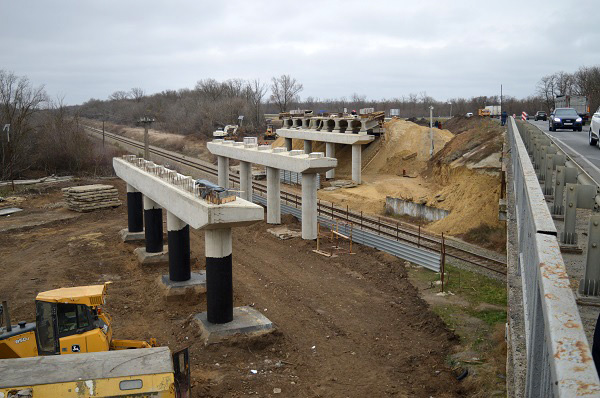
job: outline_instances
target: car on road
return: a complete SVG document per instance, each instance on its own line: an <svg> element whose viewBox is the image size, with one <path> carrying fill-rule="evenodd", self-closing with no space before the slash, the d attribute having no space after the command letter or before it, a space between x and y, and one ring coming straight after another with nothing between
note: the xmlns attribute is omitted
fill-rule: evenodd
<svg viewBox="0 0 600 398"><path fill-rule="evenodd" d="M597 145L600 137L600 106L592 116L589 129L589 145L593 146Z"/></svg>
<svg viewBox="0 0 600 398"><path fill-rule="evenodd" d="M551 114L549 120L549 131L555 131L559 129L571 129L574 131L582 131L582 118L578 114L573 108L556 108Z"/></svg>
<svg viewBox="0 0 600 398"><path fill-rule="evenodd" d="M547 116L546 112L542 111L537 111L534 117L535 122L536 121L540 120L547 121Z"/></svg>

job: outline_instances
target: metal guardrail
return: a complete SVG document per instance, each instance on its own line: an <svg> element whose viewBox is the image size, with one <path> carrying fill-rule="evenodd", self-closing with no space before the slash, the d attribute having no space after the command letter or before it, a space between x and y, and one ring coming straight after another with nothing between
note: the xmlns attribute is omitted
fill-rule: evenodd
<svg viewBox="0 0 600 398"><path fill-rule="evenodd" d="M439 273L440 270L441 254L427 249L414 246L364 230L361 230L356 224L352 230L352 241L361 244L386 252L402 259L429 269ZM301 209L281 203L281 213L290 214L301 220ZM318 215L318 222L331 229L335 223L335 221L322 215ZM253 202L266 206L266 198L255 193L253 195ZM351 228L347 225L338 225L339 231L349 236Z"/></svg>
<svg viewBox="0 0 600 398"><path fill-rule="evenodd" d="M555 397L600 396L600 383L570 284L557 239L557 232L528 153L516 125L515 120L511 117L508 125L509 137L511 143L519 253L519 266L522 278L527 352L526 397Z"/></svg>

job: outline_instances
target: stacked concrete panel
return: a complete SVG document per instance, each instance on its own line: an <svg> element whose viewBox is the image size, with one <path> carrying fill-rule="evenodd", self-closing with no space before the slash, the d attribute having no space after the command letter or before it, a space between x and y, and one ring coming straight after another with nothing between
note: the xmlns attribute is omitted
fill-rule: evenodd
<svg viewBox="0 0 600 398"><path fill-rule="evenodd" d="M93 184L95 185L90 185L70 187L62 189L63 194L68 204L69 209L80 212L85 212L100 209L120 206L121 202L118 197L118 191L111 185Z"/></svg>

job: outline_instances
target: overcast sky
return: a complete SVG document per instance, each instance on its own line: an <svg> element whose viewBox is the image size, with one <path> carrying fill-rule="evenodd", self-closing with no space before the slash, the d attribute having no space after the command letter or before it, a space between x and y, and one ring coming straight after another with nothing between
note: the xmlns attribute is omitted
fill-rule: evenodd
<svg viewBox="0 0 600 398"><path fill-rule="evenodd" d="M68 104L81 103L91 98L105 99L114 91L142 87L148 94L168 89L192 88L198 80L211 77L220 80L234 78L270 80L274 75L289 74L305 85L301 97L331 98L361 94L370 99L388 98L423 92L439 100L460 97L498 94L502 82L505 94L522 97L532 94L540 77L560 70L572 72L582 65L600 64L600 23L592 17L598 15L598 0L495 1L331 1L266 1L252 0L240 1L70 0L0 0L0 68L28 76L35 85L44 84L51 97L62 96Z"/></svg>

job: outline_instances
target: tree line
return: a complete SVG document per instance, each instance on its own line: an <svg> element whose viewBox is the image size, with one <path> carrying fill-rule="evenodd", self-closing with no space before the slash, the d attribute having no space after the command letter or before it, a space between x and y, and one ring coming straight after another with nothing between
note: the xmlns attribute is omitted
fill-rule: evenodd
<svg viewBox="0 0 600 398"><path fill-rule="evenodd" d="M90 172L94 174L110 171L110 159L113 151L98 154L89 139L80 128L78 117L63 103L62 99L50 99L43 86L36 87L25 77L0 69L0 180L8 180L21 177L30 171L43 172L44 174Z"/></svg>

